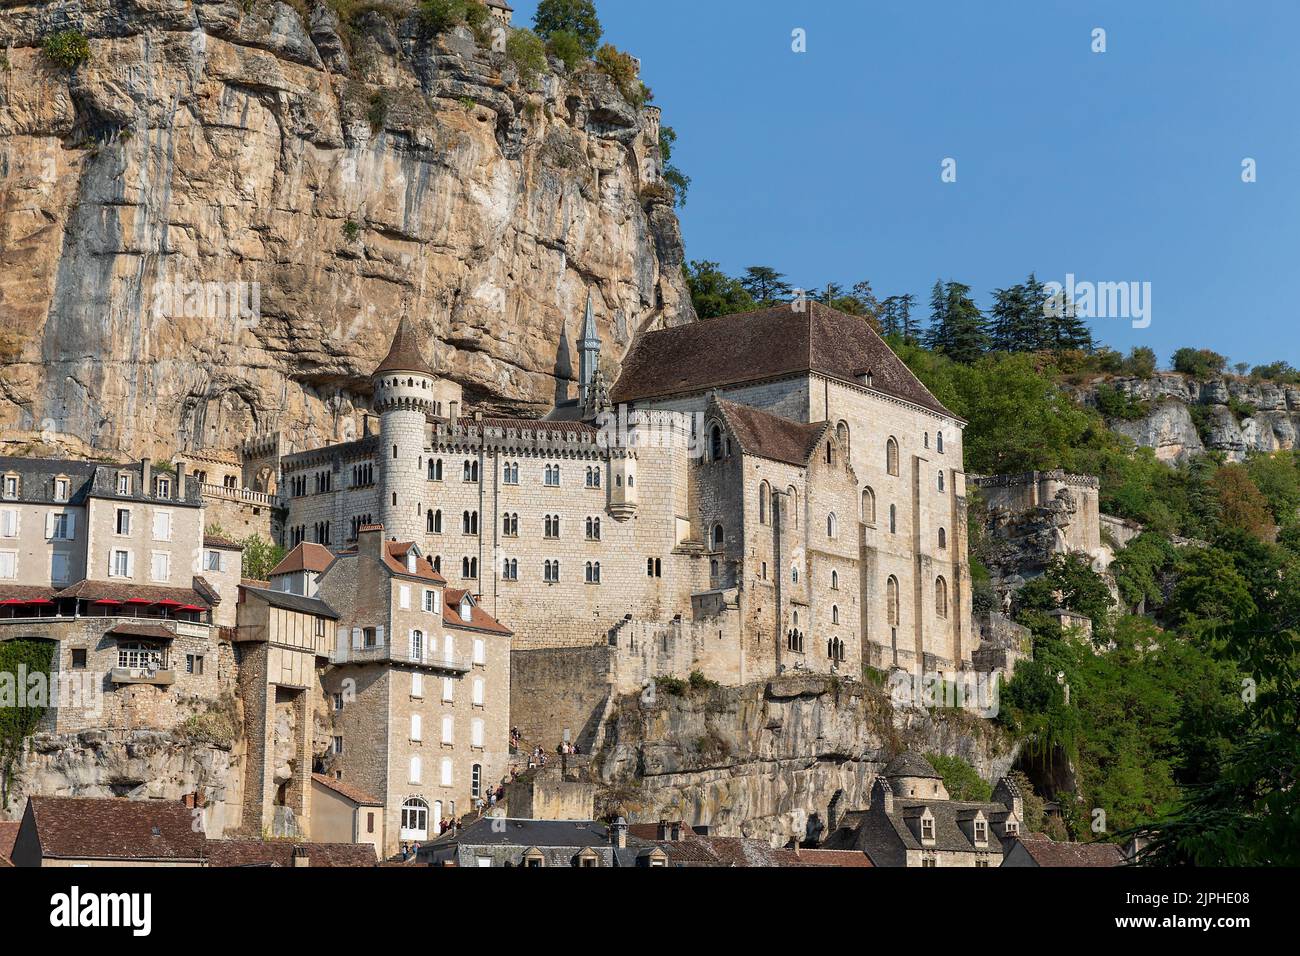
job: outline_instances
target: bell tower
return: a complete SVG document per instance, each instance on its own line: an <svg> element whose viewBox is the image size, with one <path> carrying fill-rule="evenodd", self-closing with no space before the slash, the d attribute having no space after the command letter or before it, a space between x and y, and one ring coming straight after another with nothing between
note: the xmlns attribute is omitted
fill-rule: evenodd
<svg viewBox="0 0 1300 956"><path fill-rule="evenodd" d="M379 516L388 540L422 541L425 527L421 510L428 493L423 471L427 415L433 410L436 377L421 355L415 334L404 316L399 322L388 354L373 373L374 396L373 407L380 420L379 472L382 477L382 496Z"/></svg>
<svg viewBox="0 0 1300 956"><path fill-rule="evenodd" d="M586 407L591 399L591 394L599 363L601 343L595 323L592 298L589 291L587 299L582 334L579 342L580 358L579 392L578 401L580 407Z"/></svg>

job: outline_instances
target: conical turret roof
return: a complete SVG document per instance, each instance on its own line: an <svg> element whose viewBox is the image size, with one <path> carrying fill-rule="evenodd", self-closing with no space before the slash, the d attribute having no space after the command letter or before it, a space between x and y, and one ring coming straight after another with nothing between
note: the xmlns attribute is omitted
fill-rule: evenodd
<svg viewBox="0 0 1300 956"><path fill-rule="evenodd" d="M435 374L422 357L416 337L408 320L405 316L400 319L387 356L374 371L374 375L397 371L415 372L435 378Z"/></svg>

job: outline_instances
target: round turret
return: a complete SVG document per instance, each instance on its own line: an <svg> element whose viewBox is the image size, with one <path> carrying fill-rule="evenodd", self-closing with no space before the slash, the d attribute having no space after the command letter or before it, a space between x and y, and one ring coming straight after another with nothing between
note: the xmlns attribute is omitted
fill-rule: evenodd
<svg viewBox="0 0 1300 956"><path fill-rule="evenodd" d="M374 395L373 407L380 419L380 470L383 477L380 506L380 520L389 539L404 541L421 541L424 529L422 514L426 488L423 466L427 417L434 408L436 377L421 355L416 338L404 317L399 323L388 354L373 373Z"/></svg>

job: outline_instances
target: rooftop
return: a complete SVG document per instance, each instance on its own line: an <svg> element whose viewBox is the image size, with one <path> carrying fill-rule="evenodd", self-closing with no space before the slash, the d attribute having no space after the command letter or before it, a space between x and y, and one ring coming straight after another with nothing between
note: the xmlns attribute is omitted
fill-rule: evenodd
<svg viewBox="0 0 1300 956"><path fill-rule="evenodd" d="M397 327L388 354L375 370L373 374L378 375L383 373L401 371L418 373L430 377L437 377L422 356L417 339L409 321L406 317L401 317Z"/></svg>
<svg viewBox="0 0 1300 956"><path fill-rule="evenodd" d="M828 427L828 423L803 424L751 407L718 398L717 404L745 453L800 466L807 464Z"/></svg>
<svg viewBox="0 0 1300 956"><path fill-rule="evenodd" d="M49 858L76 859L193 861L203 859L205 844L204 832L195 829L193 812L180 802L115 798L82 798L34 796L29 799L26 813L32 815L43 856Z"/></svg>

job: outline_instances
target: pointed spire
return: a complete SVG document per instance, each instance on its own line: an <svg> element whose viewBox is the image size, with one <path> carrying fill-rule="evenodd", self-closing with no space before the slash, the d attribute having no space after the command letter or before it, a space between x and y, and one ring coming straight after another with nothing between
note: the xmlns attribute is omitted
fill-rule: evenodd
<svg viewBox="0 0 1300 956"><path fill-rule="evenodd" d="M372 374L378 375L386 372L399 371L414 372L433 377L437 377L422 357L417 339L409 321L404 315L398 323L388 354Z"/></svg>
<svg viewBox="0 0 1300 956"><path fill-rule="evenodd" d="M593 299L589 290L587 298L581 339L580 348L599 348L600 340L594 317Z"/></svg>

